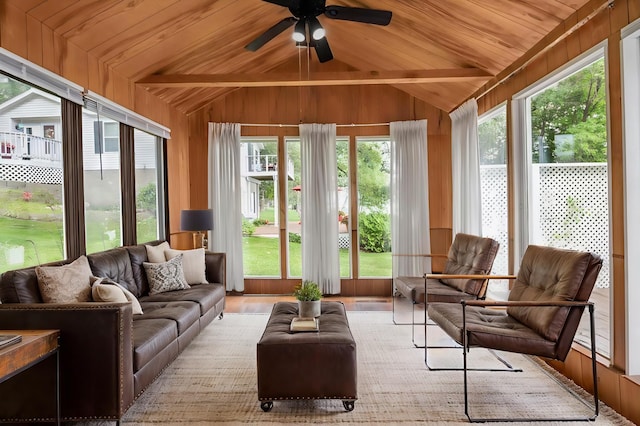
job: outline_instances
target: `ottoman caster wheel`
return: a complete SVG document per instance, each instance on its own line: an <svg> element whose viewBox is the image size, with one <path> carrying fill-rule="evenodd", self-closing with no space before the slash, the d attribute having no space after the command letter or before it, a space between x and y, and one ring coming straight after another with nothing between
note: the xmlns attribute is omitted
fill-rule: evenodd
<svg viewBox="0 0 640 426"><path fill-rule="evenodd" d="M346 411L353 411L355 407L355 401L348 401L346 400L342 402Z"/></svg>
<svg viewBox="0 0 640 426"><path fill-rule="evenodd" d="M273 402L271 401L267 401L265 402L261 402L260 407L261 405L261 409L265 412L269 412L272 408L273 406Z"/></svg>

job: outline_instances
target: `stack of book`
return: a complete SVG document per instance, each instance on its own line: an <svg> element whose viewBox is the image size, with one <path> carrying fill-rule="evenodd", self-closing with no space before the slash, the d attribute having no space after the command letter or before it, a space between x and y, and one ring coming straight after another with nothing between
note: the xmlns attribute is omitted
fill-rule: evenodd
<svg viewBox="0 0 640 426"><path fill-rule="evenodd" d="M306 318L294 317L291 322L290 329L291 332L317 332L319 329L319 320L316 318Z"/></svg>

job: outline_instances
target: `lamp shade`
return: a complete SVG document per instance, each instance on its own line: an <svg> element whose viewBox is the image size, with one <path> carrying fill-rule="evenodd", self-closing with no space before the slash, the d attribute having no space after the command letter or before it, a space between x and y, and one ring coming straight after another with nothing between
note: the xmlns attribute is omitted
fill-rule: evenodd
<svg viewBox="0 0 640 426"><path fill-rule="evenodd" d="M212 209L204 209L200 210L181 210L181 231L204 231L213 229L213 220Z"/></svg>

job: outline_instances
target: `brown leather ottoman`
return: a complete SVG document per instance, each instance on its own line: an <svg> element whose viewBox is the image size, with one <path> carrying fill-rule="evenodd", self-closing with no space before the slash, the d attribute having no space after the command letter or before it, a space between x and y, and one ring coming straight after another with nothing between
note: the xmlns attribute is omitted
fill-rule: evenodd
<svg viewBox="0 0 640 426"><path fill-rule="evenodd" d="M344 305L340 302L321 302L321 313L318 332L290 332L290 321L299 314L296 302L279 302L275 304L265 330L257 346L257 366L258 398L264 411L272 410L274 400L315 399L341 399L346 410L351 412L357 399L357 368L356 345L350 330Z"/></svg>

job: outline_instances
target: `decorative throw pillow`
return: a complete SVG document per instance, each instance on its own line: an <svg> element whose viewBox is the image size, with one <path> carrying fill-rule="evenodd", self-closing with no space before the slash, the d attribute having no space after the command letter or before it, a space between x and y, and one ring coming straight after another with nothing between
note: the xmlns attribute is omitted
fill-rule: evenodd
<svg viewBox="0 0 640 426"><path fill-rule="evenodd" d="M164 251L171 248L167 241L165 241L160 244L155 246L149 245L145 245L148 261L151 263L162 263L166 261Z"/></svg>
<svg viewBox="0 0 640 426"><path fill-rule="evenodd" d="M168 249L164 251L164 253L167 261L183 253L183 259L182 264L185 277L188 284L197 284L206 283L205 264L205 252L204 248L197 248L199 249L187 250L180 250Z"/></svg>
<svg viewBox="0 0 640 426"><path fill-rule="evenodd" d="M109 284L104 284L99 280L93 284L91 291L93 301L98 302L123 303L129 302L121 288L115 285Z"/></svg>
<svg viewBox="0 0 640 426"><path fill-rule="evenodd" d="M143 265L146 273L150 288L149 293L151 295L174 290L188 289L190 287L185 278L182 266L182 261L183 255L181 254L163 263L156 263L144 262Z"/></svg>
<svg viewBox="0 0 640 426"><path fill-rule="evenodd" d="M143 313L142 308L138 300L131 292L121 285L107 278L97 278L97 280L93 282L92 289L92 296L94 301L117 303L124 303L128 302L132 303L132 311L134 315L141 314Z"/></svg>
<svg viewBox="0 0 640 426"><path fill-rule="evenodd" d="M123 286L121 284L115 283L122 291L125 295L126 299L132 303L132 313L135 315L139 315L143 314L143 311L140 303L133 293L132 293L127 289Z"/></svg>
<svg viewBox="0 0 640 426"><path fill-rule="evenodd" d="M91 280L92 272L86 256L81 256L70 264L59 266L37 266L35 270L42 299L46 303L65 303L86 302L91 301Z"/></svg>

